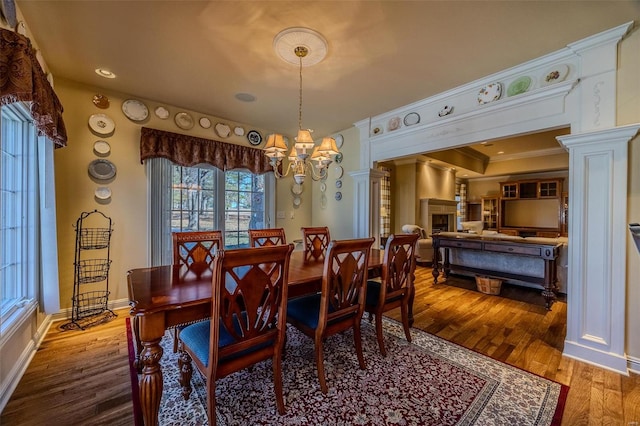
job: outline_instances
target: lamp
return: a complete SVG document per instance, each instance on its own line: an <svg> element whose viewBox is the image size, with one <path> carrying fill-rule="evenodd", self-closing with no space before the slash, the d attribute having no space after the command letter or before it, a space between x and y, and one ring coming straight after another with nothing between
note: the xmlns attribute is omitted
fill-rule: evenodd
<svg viewBox="0 0 640 426"><path fill-rule="evenodd" d="M264 150L265 155L269 158L276 177L281 178L293 173L295 183L302 184L308 174L314 180L320 180L326 178L329 166L332 162L334 156L340 153L334 139L330 137L324 137L317 147L311 135L312 130L302 128L302 78L303 58L310 58L308 65L312 65L321 61L326 55L327 45L326 41L318 32L305 28L290 28L279 33L274 40L274 47L283 60L293 63L292 58L296 58L299 65L299 99L298 132L293 145L288 155L286 153L288 149L284 136L276 133L269 135ZM285 172L280 171L282 163L286 156L289 162Z"/></svg>

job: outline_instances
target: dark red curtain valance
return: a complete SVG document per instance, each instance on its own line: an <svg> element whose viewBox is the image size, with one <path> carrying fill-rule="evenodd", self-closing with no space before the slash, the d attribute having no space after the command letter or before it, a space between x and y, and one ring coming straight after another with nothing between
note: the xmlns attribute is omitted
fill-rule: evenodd
<svg viewBox="0 0 640 426"><path fill-rule="evenodd" d="M253 173L260 174L273 170L262 150L208 139L201 138L143 127L141 131L140 148L140 158L142 163L145 159L159 157L166 158L181 166L192 166L205 163L211 165L224 171L234 169L247 169Z"/></svg>
<svg viewBox="0 0 640 426"><path fill-rule="evenodd" d="M31 102L31 114L39 134L44 135L53 141L55 147L66 147L67 139L66 130L62 116L63 108L60 102L36 58L36 54L28 38L16 32L0 28L0 99L1 105L6 105L16 102Z"/></svg>

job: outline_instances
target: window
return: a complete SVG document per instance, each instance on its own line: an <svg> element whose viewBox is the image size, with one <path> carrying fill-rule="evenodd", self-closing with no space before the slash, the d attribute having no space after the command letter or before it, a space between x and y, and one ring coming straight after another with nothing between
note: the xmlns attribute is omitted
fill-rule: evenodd
<svg viewBox="0 0 640 426"><path fill-rule="evenodd" d="M41 308L47 313L59 311L57 256L55 229L55 194L53 188L53 144L44 137L39 137L32 123L28 106L19 102L1 107L0 122L0 261L0 337L5 337L17 321L24 319L35 307L38 301L42 302Z"/></svg>
<svg viewBox="0 0 640 426"><path fill-rule="evenodd" d="M222 230L226 248L248 247L249 241L247 230L270 227L275 207L274 198L275 179L272 174L257 175L245 170L232 170L225 172L207 165L192 167L178 166L165 159L153 158L146 161L150 185L151 211L150 248L152 265L167 264L171 262L171 232Z"/></svg>
<svg viewBox="0 0 640 426"><path fill-rule="evenodd" d="M185 167L173 165L172 170L172 180L171 197L172 201L171 214L171 232L201 231L217 229L215 196L217 175L216 170L212 168Z"/></svg>
<svg viewBox="0 0 640 426"><path fill-rule="evenodd" d="M2 136L0 140L0 152L1 156L0 169L2 173L0 180L0 190L1 194L0 203L2 218L0 225L0 240L2 249L0 253L0 281L1 285L0 318L8 318L22 304L32 297L26 278L28 271L25 260L29 258L28 248L33 245L29 238L29 225L26 217L29 198L29 167L35 160L29 156L28 146L35 143L30 139L28 117L19 108L2 107L1 122Z"/></svg>
<svg viewBox="0 0 640 426"><path fill-rule="evenodd" d="M265 228L264 196L265 186L264 175L258 175L245 171L227 171L225 175L225 203L224 207L225 219L224 225L226 246L247 247L249 243L248 230Z"/></svg>

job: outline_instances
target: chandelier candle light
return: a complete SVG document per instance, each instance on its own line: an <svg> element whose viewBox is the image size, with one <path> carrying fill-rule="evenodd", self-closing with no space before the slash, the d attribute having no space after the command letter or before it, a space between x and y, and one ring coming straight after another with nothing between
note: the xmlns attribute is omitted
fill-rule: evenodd
<svg viewBox="0 0 640 426"><path fill-rule="evenodd" d="M335 141L332 137L324 137L317 147L311 135L312 130L302 128L302 78L303 58L307 58L307 66L316 64L326 56L327 48L326 40L318 32L305 28L292 28L281 31L274 39L274 48L284 61L291 63L299 62L299 98L298 133L290 152L287 157L288 148L282 134L269 134L264 150L274 169L274 173L277 178L288 176L292 171L295 182L299 184L303 183L308 172L312 179L317 181L327 177L328 166L333 162L333 156L340 154ZM290 161L284 174L280 172L280 167L285 156Z"/></svg>

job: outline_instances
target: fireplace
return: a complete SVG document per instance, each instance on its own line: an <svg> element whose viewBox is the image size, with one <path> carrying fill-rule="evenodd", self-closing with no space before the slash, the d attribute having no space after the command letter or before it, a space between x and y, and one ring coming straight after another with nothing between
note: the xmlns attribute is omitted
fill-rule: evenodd
<svg viewBox="0 0 640 426"><path fill-rule="evenodd" d="M449 219L451 215L449 214L432 214L431 219L432 233L436 233L450 230L448 225Z"/></svg>
<svg viewBox="0 0 640 426"><path fill-rule="evenodd" d="M421 227L426 230L428 236L435 232L454 231L456 226L457 202L454 200L445 200L432 198L420 199L420 207Z"/></svg>

